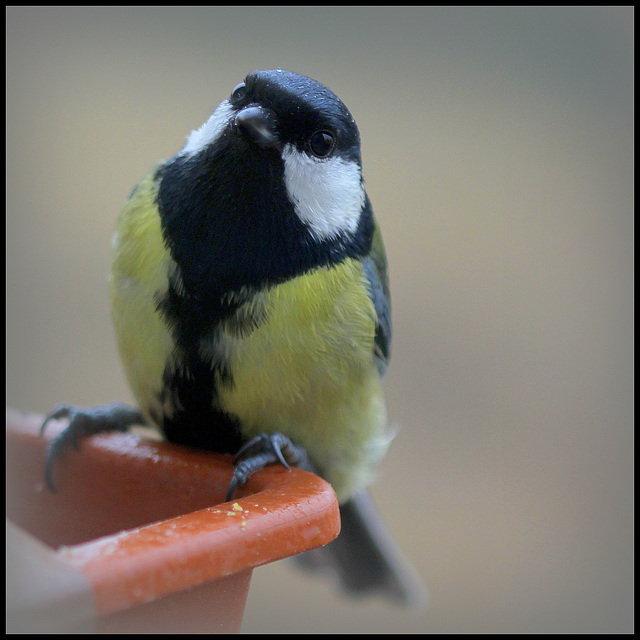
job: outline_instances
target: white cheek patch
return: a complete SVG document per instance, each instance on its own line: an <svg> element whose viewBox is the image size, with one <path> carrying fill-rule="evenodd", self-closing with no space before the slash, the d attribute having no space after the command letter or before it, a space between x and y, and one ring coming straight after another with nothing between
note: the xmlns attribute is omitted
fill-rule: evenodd
<svg viewBox="0 0 640 640"><path fill-rule="evenodd" d="M224 100L218 107L207 121L199 128L191 132L181 153L191 155L196 154L221 136L232 117L235 112L228 100Z"/></svg>
<svg viewBox="0 0 640 640"><path fill-rule="evenodd" d="M308 226L315 237L320 240L331 238L342 232L355 233L365 201L365 192L362 184L360 168L357 163L336 157L325 160L315 159L287 144L282 152L286 188L299 218Z"/></svg>

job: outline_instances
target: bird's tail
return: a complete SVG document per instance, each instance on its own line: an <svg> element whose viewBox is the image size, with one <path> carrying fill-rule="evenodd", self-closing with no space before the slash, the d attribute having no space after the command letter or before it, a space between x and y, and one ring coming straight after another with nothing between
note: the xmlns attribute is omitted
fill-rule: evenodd
<svg viewBox="0 0 640 640"><path fill-rule="evenodd" d="M348 594L356 597L378 595L396 603L416 609L423 609L427 602L427 591L418 574L401 552L379 516L368 491L362 491L340 506L342 528L339 537L324 547L307 552L296 557L297 563L306 569L333 575Z"/></svg>

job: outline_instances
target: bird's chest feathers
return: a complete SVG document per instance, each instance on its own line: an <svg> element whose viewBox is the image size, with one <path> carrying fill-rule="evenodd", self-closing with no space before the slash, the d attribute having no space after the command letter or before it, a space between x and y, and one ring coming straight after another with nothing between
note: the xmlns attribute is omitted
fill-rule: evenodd
<svg viewBox="0 0 640 640"><path fill-rule="evenodd" d="M203 356L209 351L212 357L224 357L233 383L220 386L218 390L221 406L226 410L247 419L254 414L263 414L266 406L275 411L291 411L308 403L328 401L332 394L353 384L358 386L362 377L369 375L372 366L375 319L373 306L368 297L360 261L347 259L338 265L328 268L322 267L269 289L241 305L235 313L221 322L214 334L203 338L200 345Z"/></svg>

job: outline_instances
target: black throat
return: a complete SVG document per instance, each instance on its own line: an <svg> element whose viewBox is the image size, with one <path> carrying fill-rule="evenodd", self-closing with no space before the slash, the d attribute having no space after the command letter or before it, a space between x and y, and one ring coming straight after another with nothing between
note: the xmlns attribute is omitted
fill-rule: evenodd
<svg viewBox="0 0 640 640"><path fill-rule="evenodd" d="M369 253L373 231L373 219L368 199L355 235L341 235L322 241L316 239L298 217L288 196L284 179L284 164L278 152L268 148L259 148L236 136L226 136L194 156L177 156L159 169L156 178L159 184L157 201L165 240L177 268L169 277L169 290L156 304L170 325L182 359L178 366L166 369L162 400L175 408L171 416L164 416L161 422L169 441L219 451L235 452L242 442L237 420L216 408L217 387L222 384L233 385L233 373L222 358L203 357L200 348L202 340L213 335L220 322L232 320L243 296L228 295L267 288L318 267L338 263L346 257L361 257Z"/></svg>

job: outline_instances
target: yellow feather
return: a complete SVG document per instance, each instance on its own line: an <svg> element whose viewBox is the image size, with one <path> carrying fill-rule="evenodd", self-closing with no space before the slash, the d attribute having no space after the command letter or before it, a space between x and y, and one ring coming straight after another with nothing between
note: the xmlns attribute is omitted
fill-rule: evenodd
<svg viewBox="0 0 640 640"><path fill-rule="evenodd" d="M138 186L120 215L114 240L113 256L109 284L112 306L112 317L119 351L130 386L142 409L147 409L158 397L162 382L162 376L168 361L173 357L174 345L170 332L157 310L157 297L168 290L168 275L171 259L163 240L160 220L155 202L156 186L152 180L155 172L151 172ZM161 406L154 409L161 414Z"/></svg>
<svg viewBox="0 0 640 640"><path fill-rule="evenodd" d="M373 361L375 322L374 308L368 296L361 261L348 259L336 267L318 269L272 288L261 303L265 305L266 320L247 337L237 339L223 332L222 340L232 342L230 362L234 385L219 389L220 407L240 418L244 434L250 437L264 431L280 431L305 448L341 498L349 495L354 488L363 486L386 448L386 416L379 377Z"/></svg>

